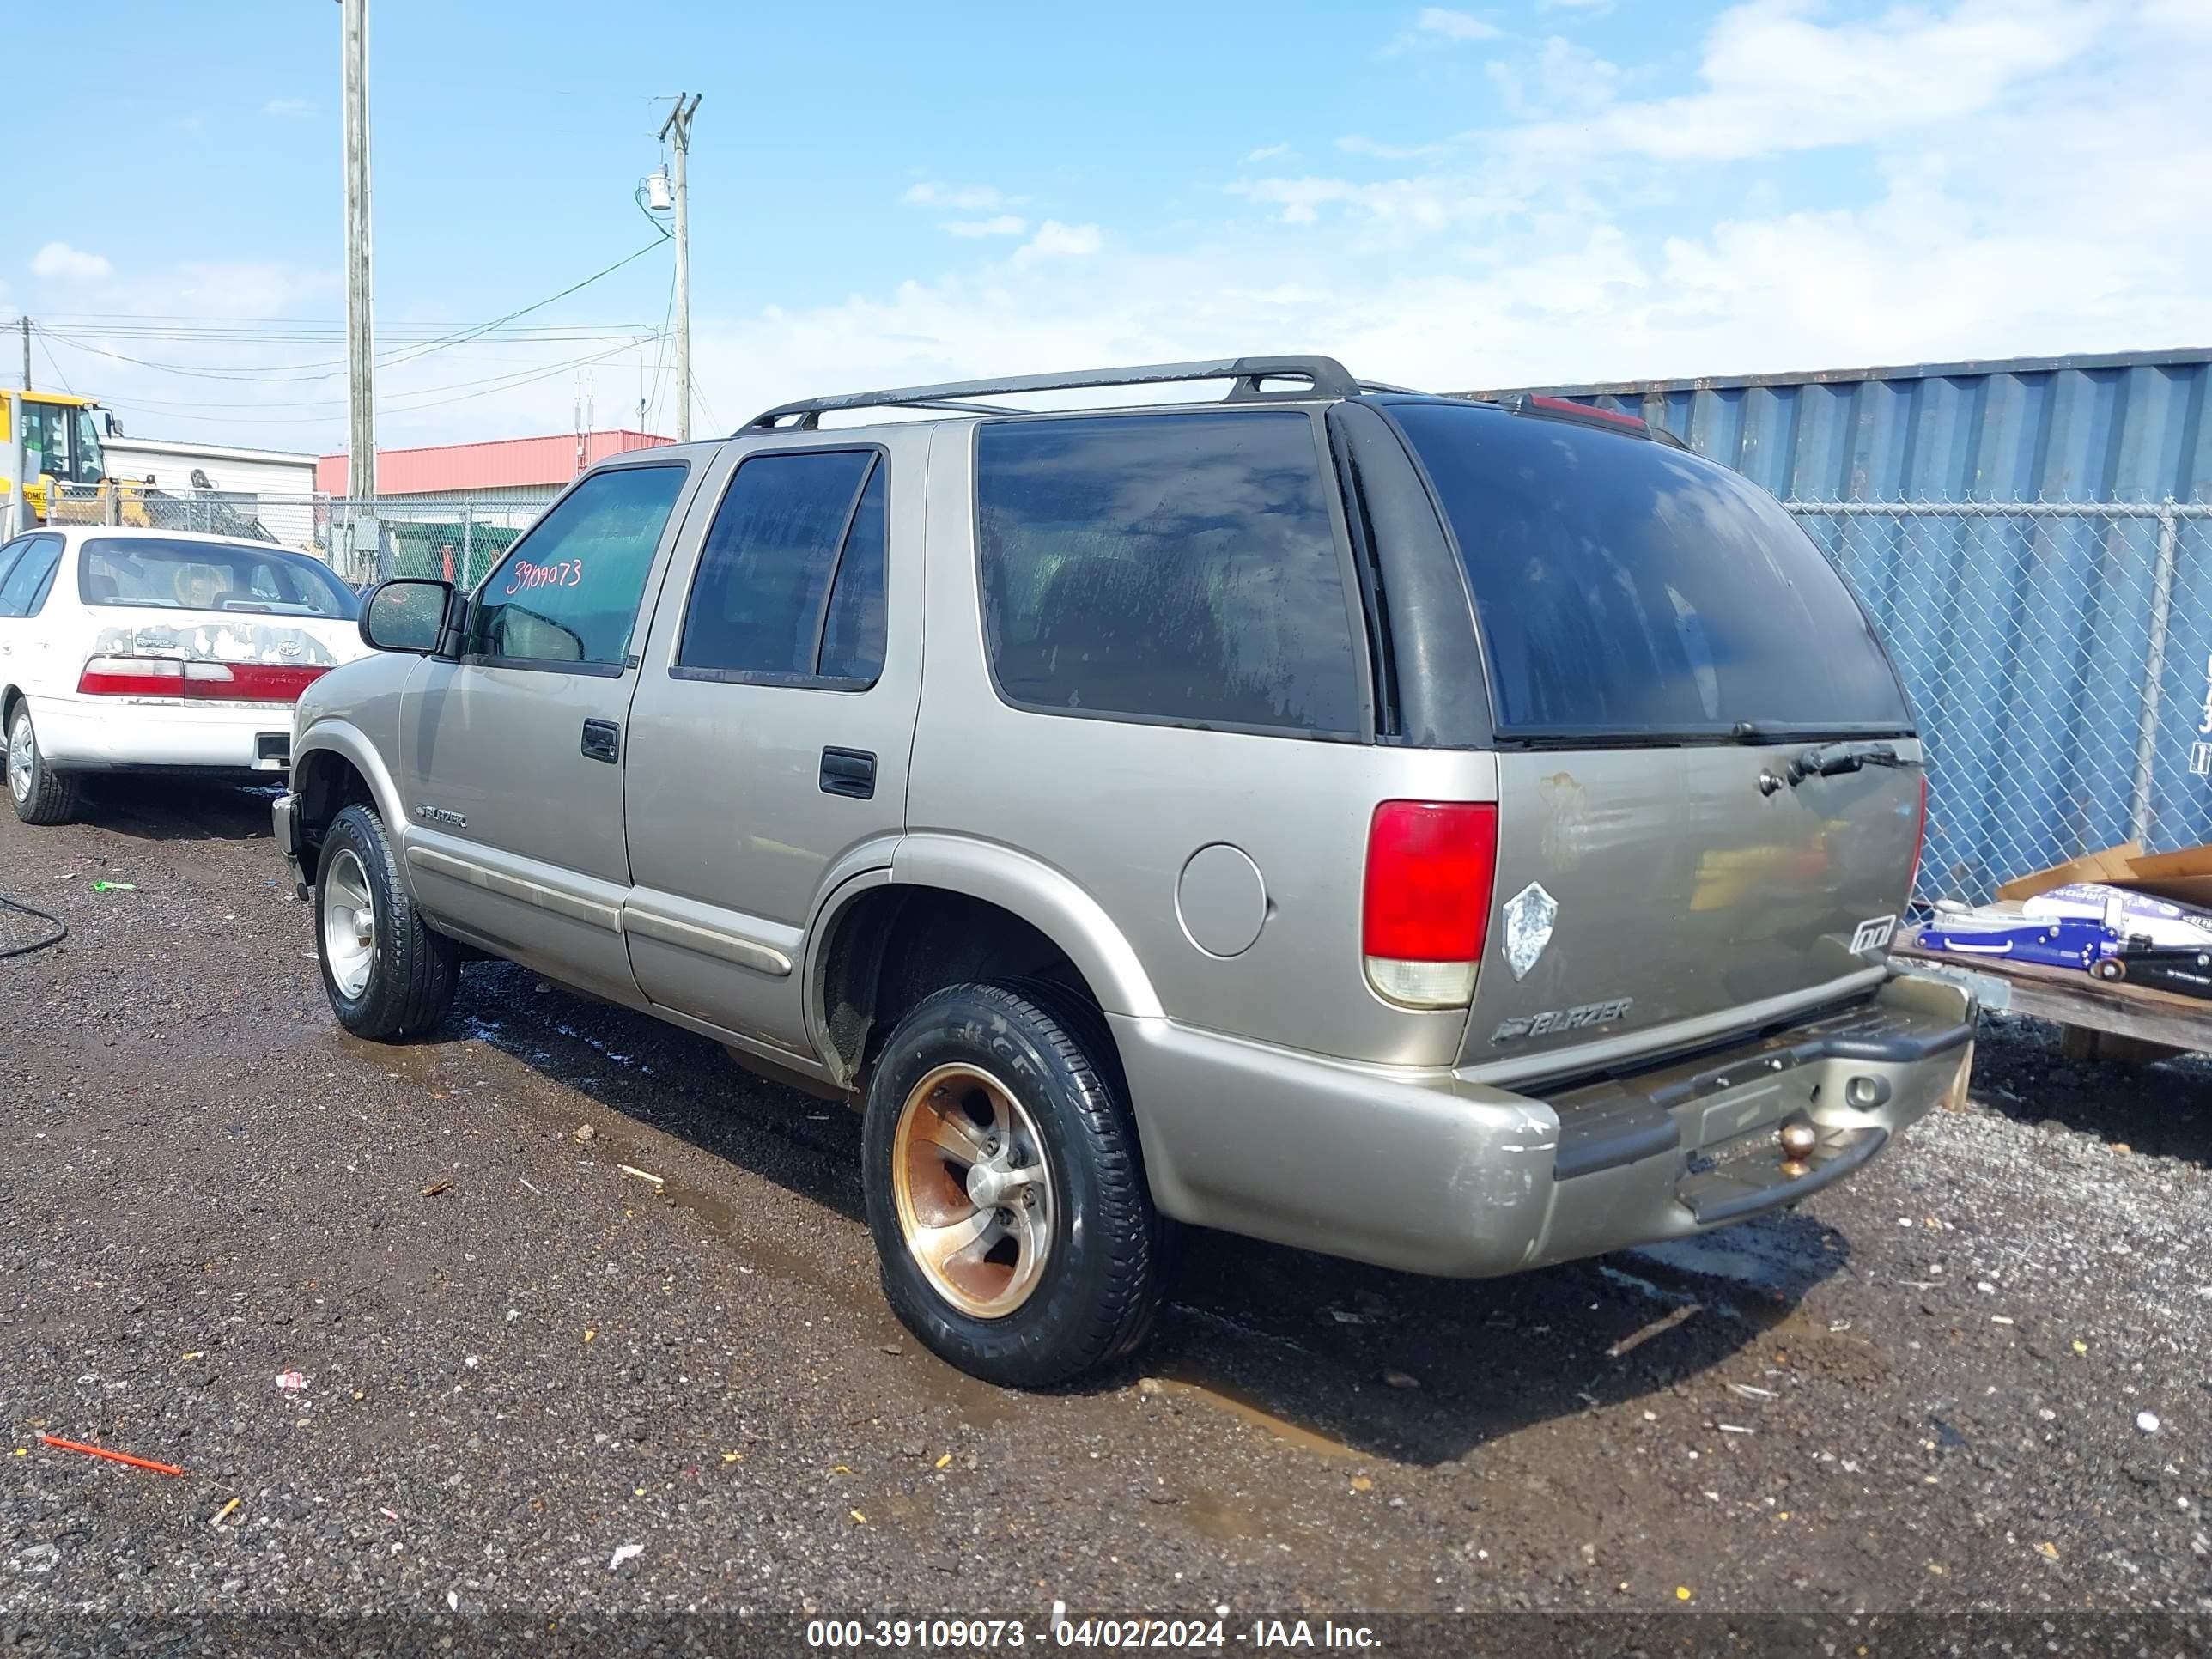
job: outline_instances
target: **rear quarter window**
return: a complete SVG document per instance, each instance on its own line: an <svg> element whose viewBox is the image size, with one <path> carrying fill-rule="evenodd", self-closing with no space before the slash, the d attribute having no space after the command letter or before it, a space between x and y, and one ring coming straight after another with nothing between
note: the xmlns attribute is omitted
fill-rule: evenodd
<svg viewBox="0 0 2212 1659"><path fill-rule="evenodd" d="M1431 477L1466 568L1484 639L1501 735L1642 734L1725 735L1741 721L1784 729L1908 730L1911 719L1893 668L1839 574L1774 498L1723 467L1655 441L1468 405L1403 403L1389 408Z"/></svg>
<svg viewBox="0 0 2212 1659"><path fill-rule="evenodd" d="M1137 415L989 422L977 429L979 537L987 640L997 684L1009 701L1036 709L1351 736L1364 724L1358 678L1340 555L1311 417L1297 410Z"/></svg>

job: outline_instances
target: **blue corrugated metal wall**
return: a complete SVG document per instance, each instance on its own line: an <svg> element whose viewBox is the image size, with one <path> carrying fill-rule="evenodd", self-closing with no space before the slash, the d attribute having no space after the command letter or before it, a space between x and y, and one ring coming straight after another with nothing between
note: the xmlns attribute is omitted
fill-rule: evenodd
<svg viewBox="0 0 2212 1659"><path fill-rule="evenodd" d="M1667 427L1698 452L1731 465L1785 500L2147 501L2212 497L2212 428L2205 420L2212 349L1791 374L1524 388L1635 414Z"/></svg>
<svg viewBox="0 0 2212 1659"><path fill-rule="evenodd" d="M1838 514L1802 506L1798 516L1856 588L1900 665L1929 745L1931 828L1923 896L1984 899L2005 878L2127 839L2138 827L2154 848L2212 839L2212 781L2197 771L2212 703L2212 518L2174 514L2162 545L2160 516L2143 510L2094 514L1960 510L1967 503L2148 503L2212 501L2211 349L1778 375L1528 388L1644 416L1791 501L1897 502L1896 511ZM2148 778L2139 766L2146 703L2151 703Z"/></svg>

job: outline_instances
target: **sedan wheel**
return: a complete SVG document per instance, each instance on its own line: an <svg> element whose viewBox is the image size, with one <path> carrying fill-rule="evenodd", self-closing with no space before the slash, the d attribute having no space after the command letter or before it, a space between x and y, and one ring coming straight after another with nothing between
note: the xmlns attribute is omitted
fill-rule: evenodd
<svg viewBox="0 0 2212 1659"><path fill-rule="evenodd" d="M7 724L5 769L11 805L21 821L39 826L64 823L76 815L80 801L80 777L76 773L58 772L48 763L41 749L29 707L20 702Z"/></svg>
<svg viewBox="0 0 2212 1659"><path fill-rule="evenodd" d="M34 762L33 731L26 713L18 716L9 731L7 769L9 788L15 801L20 805L28 801L32 791Z"/></svg>

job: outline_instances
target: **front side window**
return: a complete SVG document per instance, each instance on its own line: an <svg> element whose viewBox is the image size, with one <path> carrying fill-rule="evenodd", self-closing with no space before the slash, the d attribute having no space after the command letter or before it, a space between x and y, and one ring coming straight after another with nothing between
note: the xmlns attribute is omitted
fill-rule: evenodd
<svg viewBox="0 0 2212 1659"><path fill-rule="evenodd" d="M659 541L687 474L683 465L620 466L587 477L552 507L514 546L479 589L471 610L467 654L514 662L621 666L627 659L646 581Z"/></svg>
<svg viewBox="0 0 2212 1659"><path fill-rule="evenodd" d="M46 475L69 482L68 443L68 419L71 411L64 406L25 400L21 404L27 460L25 469L27 481Z"/></svg>
<svg viewBox="0 0 2212 1659"><path fill-rule="evenodd" d="M1358 672L1338 547L1310 418L1304 412L1277 410L1194 414L1154 414L987 422L978 429L978 502L987 639L997 684L1012 702L1043 709L1350 735L1363 725Z"/></svg>
<svg viewBox="0 0 2212 1659"><path fill-rule="evenodd" d="M740 464L716 514L702 549L678 646L676 670L696 677L738 677L873 683L883 660L886 464L877 451L866 449L757 454Z"/></svg>
<svg viewBox="0 0 2212 1659"><path fill-rule="evenodd" d="M358 614L358 599L326 567L303 556L218 542L142 537L98 538L84 543L78 580L80 598L86 605L250 612L274 615L351 619Z"/></svg>
<svg viewBox="0 0 2212 1659"><path fill-rule="evenodd" d="M22 618L39 615L51 587L64 549L61 540L56 536L33 538L0 584L0 617Z"/></svg>
<svg viewBox="0 0 2212 1659"><path fill-rule="evenodd" d="M76 481L82 484L99 484L106 480L104 451L98 419L94 410L81 408L76 411L75 421L76 438Z"/></svg>

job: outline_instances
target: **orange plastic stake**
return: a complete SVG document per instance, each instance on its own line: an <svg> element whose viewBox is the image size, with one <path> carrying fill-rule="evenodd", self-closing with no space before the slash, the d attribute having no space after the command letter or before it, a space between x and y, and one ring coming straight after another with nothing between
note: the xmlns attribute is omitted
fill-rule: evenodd
<svg viewBox="0 0 2212 1659"><path fill-rule="evenodd" d="M167 1476L181 1476L186 1472L180 1468L149 1460L105 1448L77 1442L41 1432L39 1437L45 1445L112 1461Z"/></svg>

